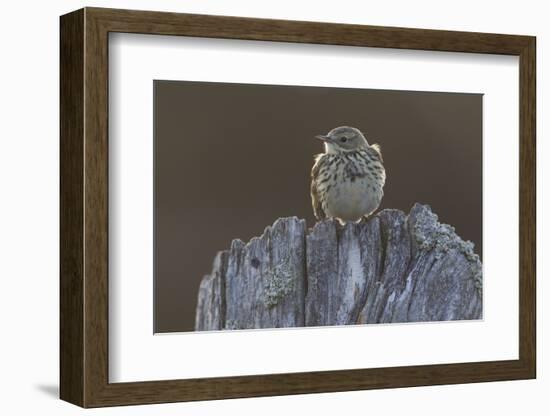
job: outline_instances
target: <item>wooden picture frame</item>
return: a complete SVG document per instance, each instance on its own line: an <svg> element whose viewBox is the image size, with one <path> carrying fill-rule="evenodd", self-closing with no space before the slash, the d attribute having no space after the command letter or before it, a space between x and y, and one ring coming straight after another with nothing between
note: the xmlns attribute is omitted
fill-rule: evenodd
<svg viewBox="0 0 550 416"><path fill-rule="evenodd" d="M60 395L62 399L83 407L92 407L342 391L536 378L535 276L536 226L535 139L535 44L535 37L523 36L336 24L92 8L86 8L62 16L60 21L61 39L60 64L61 68L60 119L61 146L60 339ZM116 32L339 45L510 55L520 56L520 88L520 182L519 359L514 360L297 373L122 383L110 383L108 377L108 60L108 36L109 32Z"/></svg>

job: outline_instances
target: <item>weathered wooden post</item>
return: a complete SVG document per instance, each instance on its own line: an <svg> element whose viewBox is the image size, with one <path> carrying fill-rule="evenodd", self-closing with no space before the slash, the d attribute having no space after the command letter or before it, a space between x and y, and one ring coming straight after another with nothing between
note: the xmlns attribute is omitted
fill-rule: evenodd
<svg viewBox="0 0 550 416"><path fill-rule="evenodd" d="M398 210L383 210L365 222L342 226L333 220L324 220L307 231L305 221L294 217L278 219L271 227L267 227L261 237L256 237L246 244L234 239L229 250L217 253L211 274L204 277L200 285L196 315L196 330L245 329L381 323L482 319L482 267L479 258L474 252L472 243L463 241L449 225L439 223L437 217L428 206L415 204L408 215Z"/></svg>

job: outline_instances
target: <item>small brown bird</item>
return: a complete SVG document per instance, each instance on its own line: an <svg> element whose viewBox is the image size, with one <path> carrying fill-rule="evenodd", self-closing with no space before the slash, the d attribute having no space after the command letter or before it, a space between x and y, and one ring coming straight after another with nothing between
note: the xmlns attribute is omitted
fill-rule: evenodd
<svg viewBox="0 0 550 416"><path fill-rule="evenodd" d="M379 144L369 145L361 131L354 127L342 126L333 129L326 135L315 136L324 142L325 153L315 155L315 162L311 172L311 195L314 214L317 220L333 217L338 219L341 223L356 222L373 213L379 207L382 197L386 176Z"/></svg>

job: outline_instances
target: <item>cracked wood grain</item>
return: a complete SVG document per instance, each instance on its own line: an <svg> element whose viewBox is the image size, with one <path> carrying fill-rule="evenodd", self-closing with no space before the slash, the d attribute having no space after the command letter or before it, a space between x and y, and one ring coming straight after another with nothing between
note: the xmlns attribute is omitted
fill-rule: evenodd
<svg viewBox="0 0 550 416"><path fill-rule="evenodd" d="M214 261L212 273L204 277L199 290L196 323L196 330L243 329L459 320L473 320L482 318L481 275L481 262L473 250L473 244L462 240L450 225L439 223L438 218L428 206L415 204L408 215L399 210L385 209L365 222L342 225L331 219L317 223L310 231L306 229L305 222L294 217L279 219L260 236L246 243L234 239L229 250L218 253Z"/></svg>

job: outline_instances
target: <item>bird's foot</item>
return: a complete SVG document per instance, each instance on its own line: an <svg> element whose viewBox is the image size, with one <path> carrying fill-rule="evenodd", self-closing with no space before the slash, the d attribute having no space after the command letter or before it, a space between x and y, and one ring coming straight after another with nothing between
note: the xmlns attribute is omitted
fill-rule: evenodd
<svg viewBox="0 0 550 416"><path fill-rule="evenodd" d="M358 222L358 224L366 224L368 222L368 218L367 216L363 216Z"/></svg>

